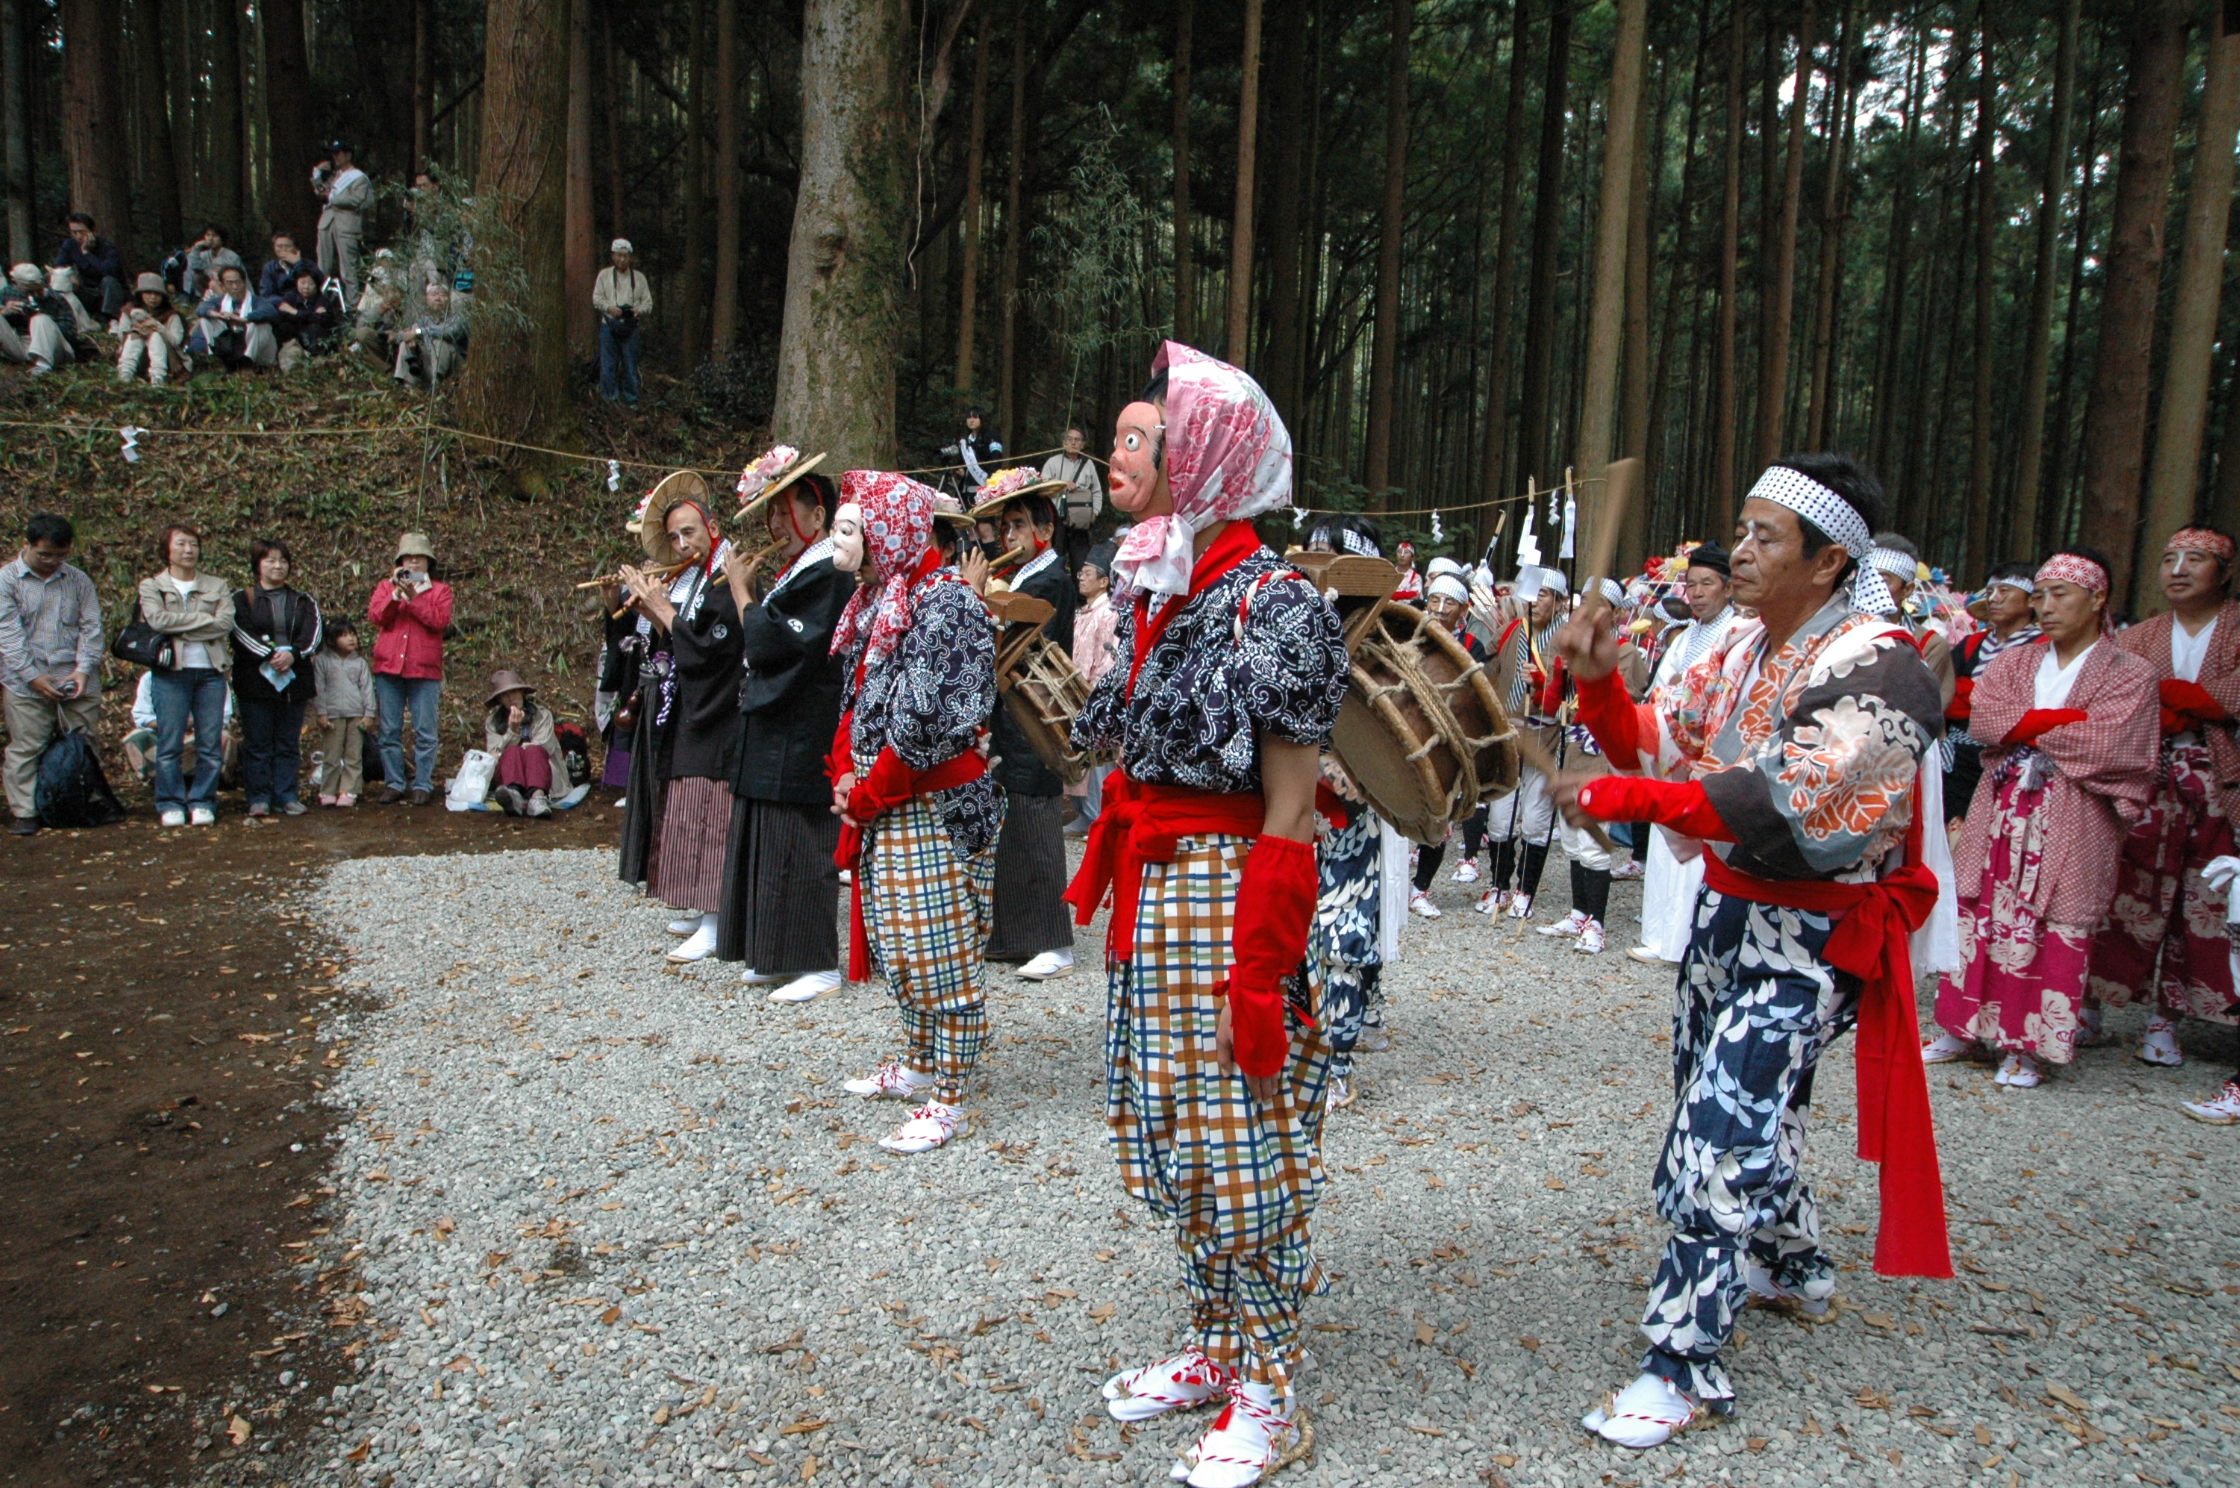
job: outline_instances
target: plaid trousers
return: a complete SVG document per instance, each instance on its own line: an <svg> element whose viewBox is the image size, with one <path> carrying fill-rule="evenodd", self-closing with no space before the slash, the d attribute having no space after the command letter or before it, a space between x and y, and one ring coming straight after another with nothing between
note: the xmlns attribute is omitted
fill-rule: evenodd
<svg viewBox="0 0 2240 1488"><path fill-rule="evenodd" d="M1211 1360L1283 1391L1298 1360L1302 1300L1328 1287L1311 1248L1309 1224L1324 1178L1318 1147L1329 1053L1324 1033L1296 1015L1319 988L1294 984L1289 1052L1273 1108L1258 1107L1241 1072L1222 1073L1216 1058L1217 989L1228 975L1233 905L1251 840L1237 835L1183 837L1172 863L1146 865L1132 957L1111 967L1108 984L1108 1126L1123 1185L1173 1226L1196 1342ZM1320 965L1320 944L1310 946L1306 967Z"/></svg>
<svg viewBox="0 0 2240 1488"><path fill-rule="evenodd" d="M1764 1266L1783 1287L1808 1297L1825 1298L1835 1290L1835 1262L1821 1249L1817 1205L1800 1171L1807 1113L1818 1059L1855 1018L1861 984L1832 970L1821 955L1833 929L1826 915L1757 903L1706 889L1697 900L1692 935L1678 978L1673 1045L1676 1101L1653 1184L1658 1210L1672 1225L1641 1322L1650 1345L1641 1366L1718 1409L1731 1409L1733 1389L1721 1358L1747 1297L1744 1255Z"/></svg>
<svg viewBox="0 0 2240 1488"><path fill-rule="evenodd" d="M951 1105L959 1104L987 1031L983 953L992 924L993 850L971 857L958 853L935 804L922 795L881 816L870 828L861 870L864 874L862 902L867 938L901 1012L910 1068L936 1073L935 1100Z"/></svg>

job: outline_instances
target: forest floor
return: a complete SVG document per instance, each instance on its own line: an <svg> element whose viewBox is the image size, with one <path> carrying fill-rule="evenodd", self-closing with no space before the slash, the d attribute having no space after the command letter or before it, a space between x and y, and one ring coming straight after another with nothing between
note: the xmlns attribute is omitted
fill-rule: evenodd
<svg viewBox="0 0 2240 1488"><path fill-rule="evenodd" d="M776 1007L717 964L666 967L662 911L613 881L610 807L555 826L393 811L256 829L231 820L199 854L142 826L15 845L4 855L10 926L50 973L5 1002L7 1072L29 1103L10 1138L10 1211L35 1217L6 1252L6 1481L334 1485L799 1483L966 1485L1159 1482L1195 1420L1116 1430L1095 1398L1105 1372L1170 1348L1183 1313L1168 1236L1120 1193L1102 1137L1102 986L1087 930L1074 976L1034 987L994 972L992 1035L970 1103L976 1127L943 1152L899 1160L871 1145L901 1112L837 1090L893 1043L892 1004L868 988ZM1308 1308L1315 1357L1302 1385L1317 1453L1277 1481L1313 1488L1448 1482L1557 1488L1675 1477L1742 1488L1796 1488L1868 1474L1890 1485L2223 1482L2240 1423L2240 1141L2177 1112L2231 1067L2232 1031L2194 1030L2187 1069L2152 1071L2127 1058L2138 1015L2110 1019L2120 1039L2035 1093L2000 1091L1973 1065L1932 1071L1960 1279L1892 1282L1870 1272L1875 1174L1855 1158L1849 1041L1821 1071L1808 1167L1843 1275L1839 1315L1819 1328L1753 1312L1733 1354L1742 1418L1640 1459L1584 1437L1576 1417L1632 1371L1640 1295L1663 1235L1646 1190L1668 1092L1669 978L1612 952L1590 962L1551 940L1467 913L1471 890L1442 881L1443 920L1408 922L1402 962L1389 971L1391 1051L1361 1055L1362 1100L1330 1119L1316 1247L1333 1289ZM44 916L56 905L112 916L100 932ZM265 951L241 954L266 906Z"/></svg>

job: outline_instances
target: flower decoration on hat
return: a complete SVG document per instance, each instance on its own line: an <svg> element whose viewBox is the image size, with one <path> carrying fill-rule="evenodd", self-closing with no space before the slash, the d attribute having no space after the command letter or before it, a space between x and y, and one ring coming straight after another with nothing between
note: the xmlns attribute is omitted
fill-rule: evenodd
<svg viewBox="0 0 2240 1488"><path fill-rule="evenodd" d="M743 468L737 484L737 495L742 505L751 501L800 458L800 451L791 445L778 444Z"/></svg>

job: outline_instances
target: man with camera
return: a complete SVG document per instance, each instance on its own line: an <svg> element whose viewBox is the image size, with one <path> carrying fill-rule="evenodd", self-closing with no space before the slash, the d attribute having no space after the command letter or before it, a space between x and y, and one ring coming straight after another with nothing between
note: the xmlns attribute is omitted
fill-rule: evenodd
<svg viewBox="0 0 2240 1488"><path fill-rule="evenodd" d="M65 516L41 512L27 522L24 545L17 559L0 569L0 698L9 737L4 756L5 789L16 835L29 836L38 830L35 790L40 758L51 740L75 728L92 726L98 716L102 623L96 588L86 573L66 561L74 542L74 527Z"/></svg>
<svg viewBox="0 0 2240 1488"><path fill-rule="evenodd" d="M597 274L591 299L599 316L600 394L609 402L620 399L634 407L639 397L638 363L641 349L640 317L652 311L653 301L649 280L634 268L634 249L629 239L617 237L610 244L611 265Z"/></svg>
<svg viewBox="0 0 2240 1488"><path fill-rule="evenodd" d="M453 612L452 586L431 577L434 551L427 535L410 531L401 537L393 574L376 585L368 609L368 620L376 629L373 657L379 751L386 784L380 803L392 805L406 799L402 729L408 707L414 736L414 757L409 794L411 805L426 805L432 794L439 740L438 711L443 671L443 640Z"/></svg>
<svg viewBox="0 0 2240 1488"><path fill-rule="evenodd" d="M374 196L370 178L355 165L352 146L338 139L328 146L328 159L314 167L311 178L312 190L324 202L318 224L317 261L342 280L345 304L356 304L360 287L359 272L364 214Z"/></svg>

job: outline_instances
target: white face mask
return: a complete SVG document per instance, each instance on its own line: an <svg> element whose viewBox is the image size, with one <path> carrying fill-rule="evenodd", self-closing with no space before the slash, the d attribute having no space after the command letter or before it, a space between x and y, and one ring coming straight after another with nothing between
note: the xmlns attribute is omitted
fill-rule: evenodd
<svg viewBox="0 0 2240 1488"><path fill-rule="evenodd" d="M840 572L852 574L860 572L865 556L861 509L856 503L846 503L839 507L834 518L831 534L834 568Z"/></svg>

